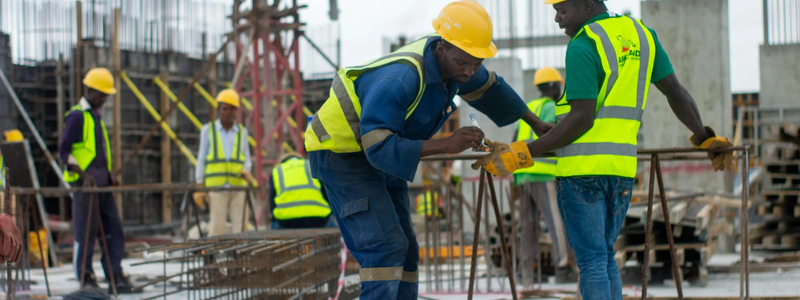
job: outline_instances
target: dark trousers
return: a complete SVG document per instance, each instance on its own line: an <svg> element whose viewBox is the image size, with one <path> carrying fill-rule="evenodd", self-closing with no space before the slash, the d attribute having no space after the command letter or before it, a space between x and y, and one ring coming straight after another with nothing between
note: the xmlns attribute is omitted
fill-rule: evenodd
<svg viewBox="0 0 800 300"><path fill-rule="evenodd" d="M103 226L107 245L109 258L107 259L104 252L101 260L106 278L110 279L109 268L113 269L113 275L122 275L121 263L124 253L125 239L121 221L113 195L108 193L93 194L89 193L75 193L72 207L73 233L74 237L73 260L76 276L80 281L81 275L81 265L85 266L85 274L93 274L92 258L95 242L99 241L102 248L103 244L97 237L101 237L99 223ZM100 211L100 221L98 221L96 209ZM90 220L91 223L87 232L87 224ZM110 267L106 261L110 260ZM95 200L91 201L93 195ZM86 242L88 233L88 244ZM86 259L84 260L84 250Z"/></svg>

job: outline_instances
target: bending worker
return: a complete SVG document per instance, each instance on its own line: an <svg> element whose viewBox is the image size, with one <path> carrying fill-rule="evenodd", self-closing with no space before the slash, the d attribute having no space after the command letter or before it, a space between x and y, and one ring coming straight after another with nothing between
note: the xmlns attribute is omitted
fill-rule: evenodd
<svg viewBox="0 0 800 300"><path fill-rule="evenodd" d="M320 182L311 175L309 162L297 153L292 152L286 154L280 159L281 163L273 169L271 178L272 188L270 194L270 203L273 219L271 229L286 229L336 227L331 216L331 210L326 197L325 191Z"/></svg>
<svg viewBox="0 0 800 300"><path fill-rule="evenodd" d="M724 148L731 145L725 138L717 136L710 127L704 127L695 102L689 93L678 81L667 55L662 48L654 31L644 26L641 21L609 12L603 2L598 0L544 0L556 10L555 20L571 39L566 51L566 91L556 105L557 125L522 151L523 155L536 155L555 150L558 157L556 176L560 178L558 199L570 246L574 250L580 273L580 289L585 299L622 299L622 285L614 257L614 245L628 207L637 166L637 135L641 122L649 88L652 82L665 95L674 114L693 134L689 140L698 149ZM495 144L492 157L479 161L489 170L502 176L515 169L514 163L517 152L513 147ZM732 167L732 152L708 152L715 170ZM503 156L510 162L504 165Z"/></svg>
<svg viewBox="0 0 800 300"><path fill-rule="evenodd" d="M514 179L516 186L524 186L531 199L523 199L521 214L528 217L523 218L522 241L525 251L522 256L531 259L528 263L532 264L540 254L538 232L534 231L534 225L537 219L534 213L538 208L546 223L553 247L553 253L552 257L555 268L555 283L574 282L577 278L569 265L569 250L567 246L566 235L557 202L555 180L556 158L534 158L534 166L527 168L519 169L513 172ZM543 97L530 101L527 105L529 110L544 122L556 123L555 106L555 100L560 98L561 90L564 80L556 69L549 67L543 67L535 72L533 84L540 92ZM538 138L527 123L519 122L515 141L524 141L528 143ZM534 272L531 268L525 272Z"/></svg>
<svg viewBox="0 0 800 300"><path fill-rule="evenodd" d="M59 151L62 161L67 163L67 168L64 172L64 178L74 186L99 187L118 185L117 181L110 173L112 165L109 141L106 128L100 114L106 99L117 92L111 72L104 68L92 68L82 81L86 88L85 96L66 113L65 125ZM125 240L121 221L113 195L109 193L83 193L75 192L72 207L73 234L75 245L73 259L76 274L79 282L83 279L84 287L99 288L94 275L91 259L96 239L99 235L99 226L103 226L109 257L101 259L106 278L111 282L112 275L118 293L136 293L142 291L133 287L123 272L120 262L124 256ZM100 222L96 219L98 207L100 212ZM86 223L92 221L88 232ZM112 286L107 289L112 292ZM107 266L107 259L111 265Z"/></svg>
<svg viewBox="0 0 800 300"><path fill-rule="evenodd" d="M247 129L236 121L236 113L240 105L240 97L234 89L225 89L217 94L218 114L219 118L215 121L205 124L201 130L197 164L195 174L196 183L201 187L248 187L248 181L254 182L253 176L249 171L252 165L248 140L249 135ZM242 232L246 219L242 216L248 216L246 210L246 191L242 190L230 191L194 192L194 199L202 209L206 200L209 204L210 221L209 226L209 236L217 236L229 233L227 229L228 219L230 217L231 233L235 234Z"/></svg>
<svg viewBox="0 0 800 300"><path fill-rule="evenodd" d="M492 24L487 12L476 2L468 0L449 3L432 22L437 35L428 36L403 47L393 53L358 67L340 69L334 77L330 96L313 118L305 133L305 145L309 155L312 175L322 182L346 245L360 265L361 299L417 299L419 249L412 225L407 182L413 180L420 158L436 154L457 153L480 146L483 134L477 127L461 127L449 138L429 140L457 108L453 100L457 94L468 104L485 114L500 127L510 124L521 118L532 123L536 117L526 109L524 102L501 77L482 66L483 59L495 56L497 50L492 41Z"/></svg>

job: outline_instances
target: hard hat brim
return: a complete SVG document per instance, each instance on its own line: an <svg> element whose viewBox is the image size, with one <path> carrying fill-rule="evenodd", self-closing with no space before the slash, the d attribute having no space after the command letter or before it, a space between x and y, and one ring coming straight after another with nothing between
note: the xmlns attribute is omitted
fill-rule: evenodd
<svg viewBox="0 0 800 300"><path fill-rule="evenodd" d="M545 4L555 4L567 1L568 0L545 0Z"/></svg>
<svg viewBox="0 0 800 300"><path fill-rule="evenodd" d="M439 29L434 29L442 38L444 40L460 49L473 57L481 59L485 59L494 57L497 53L497 48L496 46L492 41L488 47L467 47L457 41L451 40L446 39L443 34ZM436 28L435 24L433 28Z"/></svg>
<svg viewBox="0 0 800 300"><path fill-rule="evenodd" d="M85 79L82 81L84 85L88 87L96 90L107 95L113 95L117 93L117 90L113 86L109 88L99 88L92 85L89 81Z"/></svg>

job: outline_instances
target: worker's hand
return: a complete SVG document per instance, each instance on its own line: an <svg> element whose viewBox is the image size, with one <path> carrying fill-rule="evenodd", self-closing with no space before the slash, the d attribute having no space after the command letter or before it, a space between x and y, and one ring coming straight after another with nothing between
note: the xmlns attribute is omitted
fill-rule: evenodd
<svg viewBox="0 0 800 300"><path fill-rule="evenodd" d="M206 208L206 203L208 200L208 196L207 192L203 191L197 191L193 193L193 200L194 202L200 210L205 210Z"/></svg>
<svg viewBox="0 0 800 300"><path fill-rule="evenodd" d="M257 181L254 177L249 171L245 170L241 170L238 176L247 180L252 186L256 186L258 185Z"/></svg>
<svg viewBox="0 0 800 300"><path fill-rule="evenodd" d="M92 176L87 173L83 172L84 173L81 173L80 177L83 181L83 187L96 187L96 181Z"/></svg>
<svg viewBox="0 0 800 300"><path fill-rule="evenodd" d="M726 138L717 136L712 128L708 126L704 126L708 137L701 142L702 138L694 135L690 136L690 141L694 147L698 149L709 150L732 147L733 145ZM715 171L718 171L726 169L733 170L733 151L726 151L724 152L708 152L708 158L712 161L712 165Z"/></svg>
<svg viewBox="0 0 800 300"><path fill-rule="evenodd" d="M120 184L120 183L113 174L110 174L109 177L110 181L110 185L113 186L119 186Z"/></svg>
<svg viewBox="0 0 800 300"><path fill-rule="evenodd" d="M452 153L450 154L458 153L471 148L475 150L479 149L481 142L484 138L484 134L481 129L473 126L458 128L451 136L447 138L447 142L445 144L445 149L446 153Z"/></svg>
<svg viewBox="0 0 800 300"><path fill-rule="evenodd" d="M472 166L473 170L478 170L482 166L489 172L498 177L502 178L511 175L516 169L531 167L534 163L527 145L524 141L518 141L510 144L506 144L501 142L495 142L485 139L485 141L492 149L491 153L478 159Z"/></svg>
<svg viewBox="0 0 800 300"><path fill-rule="evenodd" d="M537 123L535 128L532 128L535 133L540 137L550 131L557 124L542 121L542 122Z"/></svg>
<svg viewBox="0 0 800 300"><path fill-rule="evenodd" d="M10 215L3 213L5 214L0 214L0 232L2 245L0 245L0 258L5 262L19 262L21 255L21 236L18 229Z"/></svg>

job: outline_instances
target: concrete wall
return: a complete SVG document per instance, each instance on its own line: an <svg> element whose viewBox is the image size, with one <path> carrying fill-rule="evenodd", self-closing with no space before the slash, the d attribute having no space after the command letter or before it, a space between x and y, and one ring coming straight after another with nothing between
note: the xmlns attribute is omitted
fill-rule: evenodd
<svg viewBox="0 0 800 300"><path fill-rule="evenodd" d="M647 26L655 30L662 45L669 56L677 76L696 101L701 115L705 124L713 127L719 135L732 137L732 115L729 71L728 8L728 0L670 0L668 1L646 1L641 3L642 19ZM689 147L688 139L692 134L673 114L666 99L655 86L651 85L643 121L644 143L645 148L674 147ZM665 185L673 189L716 191L725 189L725 177L718 173L714 174L708 161L699 162L680 162L664 164Z"/></svg>
<svg viewBox="0 0 800 300"><path fill-rule="evenodd" d="M794 107L800 106L800 75L800 68L797 64L800 60L800 44L790 44L788 45L764 45L760 47L760 73L761 89L759 97L759 106L763 108Z"/></svg>

